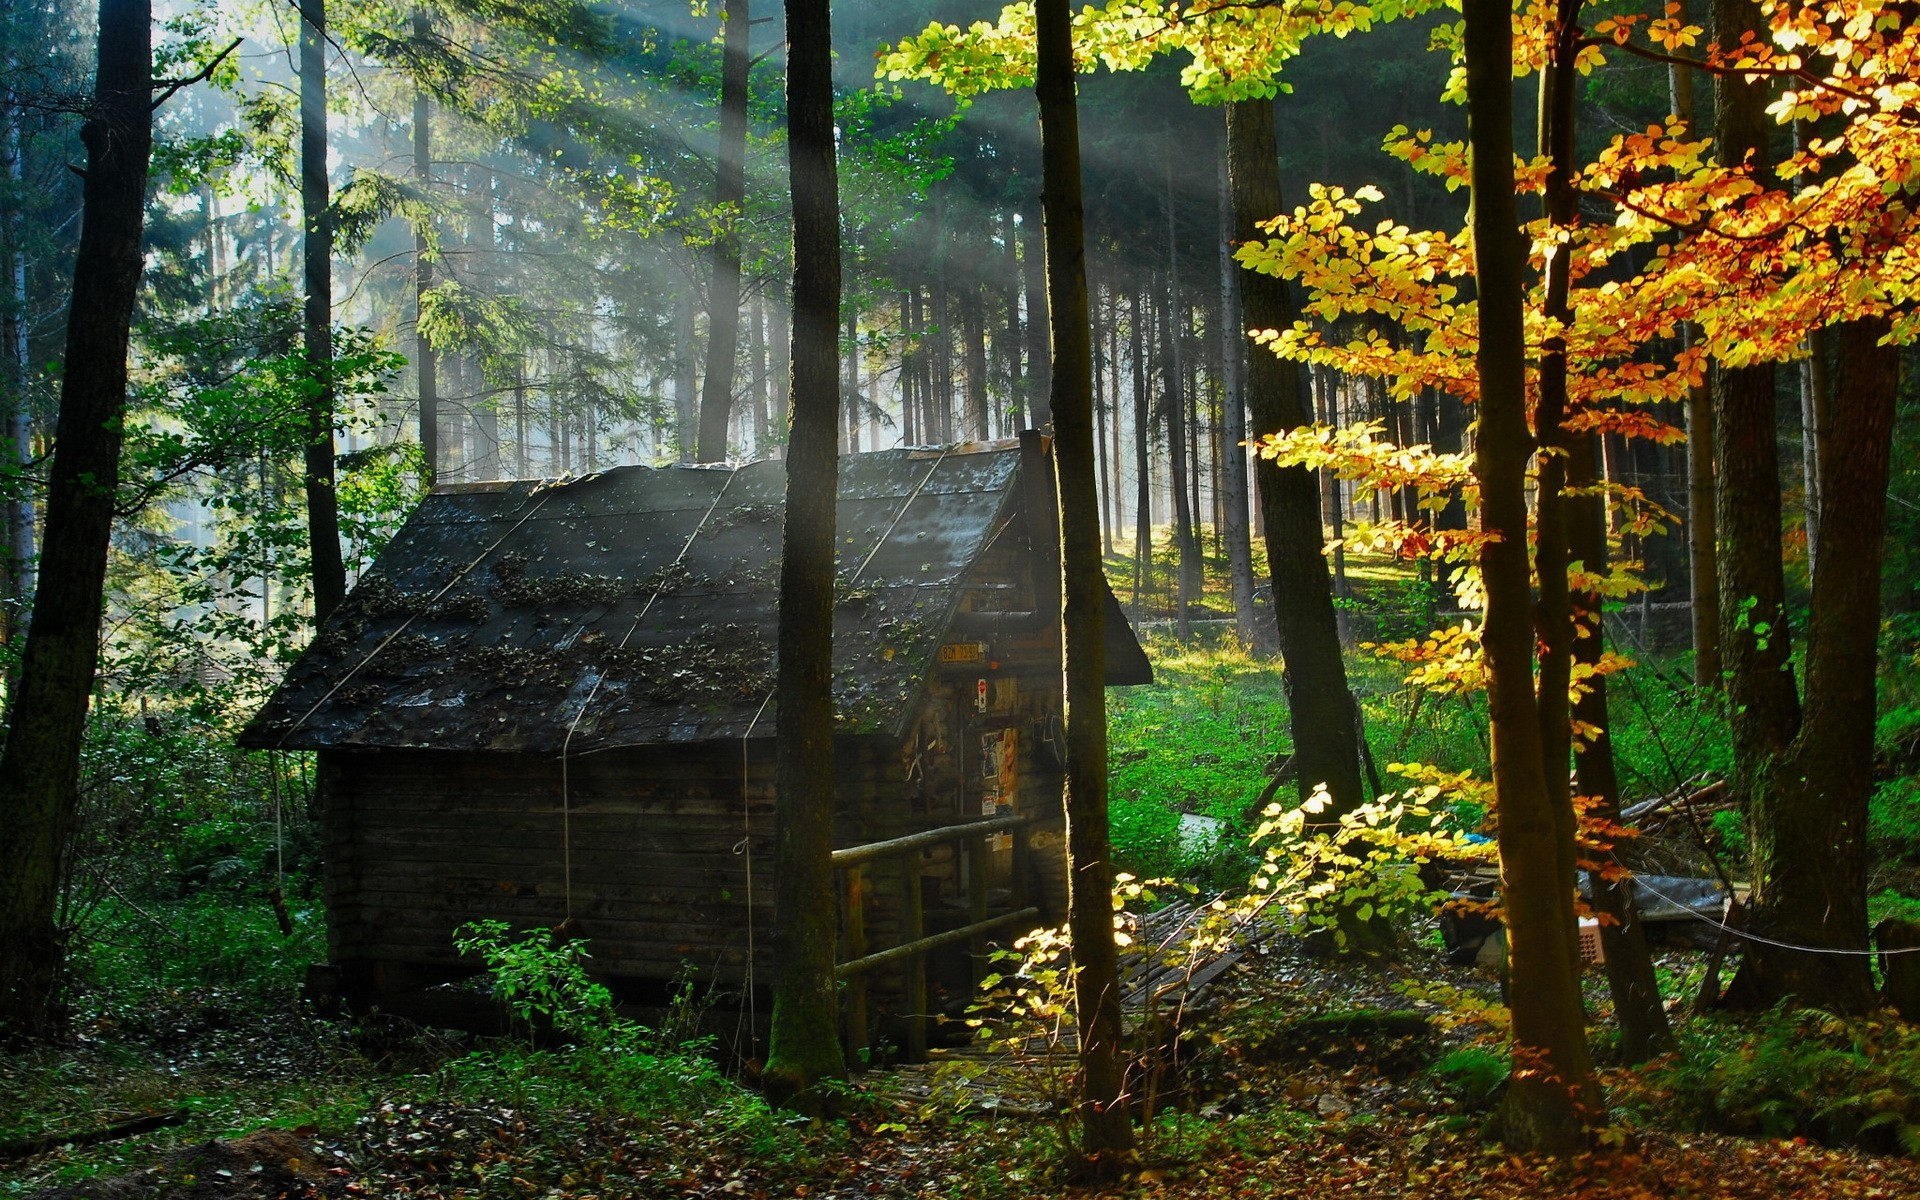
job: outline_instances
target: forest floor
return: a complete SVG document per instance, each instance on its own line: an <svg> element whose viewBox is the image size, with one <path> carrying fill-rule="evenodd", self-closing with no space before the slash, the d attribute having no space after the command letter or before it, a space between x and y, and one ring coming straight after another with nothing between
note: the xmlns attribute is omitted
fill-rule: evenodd
<svg viewBox="0 0 1920 1200"><path fill-rule="evenodd" d="M482 1042L400 1026L323 1020L292 1005L267 1022L238 1021L203 999L142 1025L97 1026L57 1056L11 1059L0 1070L4 1128L20 1128L21 1104L41 1104L42 1128L90 1127L143 1108L185 1106L185 1124L109 1144L61 1146L0 1163L0 1196L107 1200L408 1197L433 1198L797 1197L1232 1196L1502 1198L1920 1197L1920 1161L1827 1148L1804 1140L1679 1131L1643 1105L1647 1090L1613 1073L1623 1119L1605 1152L1561 1163L1504 1154L1482 1132L1494 1085L1486 1044L1398 986L1419 975L1482 993L1492 985L1443 965L1436 950L1413 946L1393 961L1326 960L1277 943L1270 953L1250 955L1222 981L1184 1040L1183 1062L1148 1082L1169 1109L1143 1128L1139 1163L1115 1181L1095 1186L1060 1173L1062 1129L1048 1097L1060 1082L1043 1054L1023 1062L975 1053L950 1054L942 1065L861 1074L835 1121L785 1121L730 1084L672 1096L673 1079L658 1079L661 1095L605 1104L579 1092L551 1092L529 1058L479 1089L450 1086ZM1692 952L1671 951L1662 965L1684 973Z"/></svg>

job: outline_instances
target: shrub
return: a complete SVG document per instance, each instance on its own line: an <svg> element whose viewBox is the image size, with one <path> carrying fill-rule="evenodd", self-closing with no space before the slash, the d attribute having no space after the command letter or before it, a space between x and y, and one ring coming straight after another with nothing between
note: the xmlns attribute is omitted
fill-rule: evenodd
<svg viewBox="0 0 1920 1200"><path fill-rule="evenodd" d="M544 929L529 930L516 937L504 921L480 921L456 930L455 946L463 953L478 954L488 968L495 997L505 1003L523 1033L550 1032L564 1044L552 1051L533 1050L521 1041L482 1051L448 1065L442 1079L457 1094L485 1097L504 1087L522 1103L572 1104L607 1114L663 1116L686 1111L705 1111L725 1130L755 1127L770 1135L774 1126L763 1103L728 1080L710 1054L711 1039L657 1032L618 1014L609 989L588 977L586 942L578 939L559 939Z"/></svg>

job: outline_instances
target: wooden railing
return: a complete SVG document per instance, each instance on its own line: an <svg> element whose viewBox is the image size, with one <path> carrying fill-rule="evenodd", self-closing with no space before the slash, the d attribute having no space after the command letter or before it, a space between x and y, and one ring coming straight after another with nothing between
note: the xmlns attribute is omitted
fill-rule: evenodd
<svg viewBox="0 0 1920 1200"><path fill-rule="evenodd" d="M926 956L929 951L964 940L971 940L978 981L988 933L1039 919L1040 910L1027 904L1028 833L1036 818L1014 815L948 826L834 851L831 862L840 873L848 959L836 965L836 977L846 981L846 1045L855 1050L869 1045L867 975L877 968L906 963L906 1032L903 1050L909 1062L926 1057L928 1022ZM958 928L927 935L920 876L920 852L933 846L962 841L969 842L969 923ZM866 932L867 869L871 864L890 859L898 863L903 891L903 940L897 945L871 952ZM1013 836L1012 911L989 917L987 837L1004 832Z"/></svg>

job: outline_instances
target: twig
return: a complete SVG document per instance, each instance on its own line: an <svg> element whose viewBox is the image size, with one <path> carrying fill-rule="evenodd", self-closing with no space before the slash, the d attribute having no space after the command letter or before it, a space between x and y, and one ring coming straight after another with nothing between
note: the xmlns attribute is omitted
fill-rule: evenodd
<svg viewBox="0 0 1920 1200"><path fill-rule="evenodd" d="M229 45L211 60L198 72L192 76L175 80L155 80L153 86L157 88L164 87L165 91L151 102L150 109L156 110L174 95L185 87L207 80L223 61L233 53L242 43L243 39L235 38Z"/></svg>

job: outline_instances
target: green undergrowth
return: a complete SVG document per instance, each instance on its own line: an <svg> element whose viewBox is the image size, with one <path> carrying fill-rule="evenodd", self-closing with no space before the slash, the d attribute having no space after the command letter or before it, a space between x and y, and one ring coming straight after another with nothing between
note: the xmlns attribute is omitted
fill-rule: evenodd
<svg viewBox="0 0 1920 1200"><path fill-rule="evenodd" d="M1920 1028L1891 1019L1849 1019L1815 1011L1780 1008L1750 1019L1713 1015L1691 1019L1678 1027L1679 1050L1636 1072L1624 1072L1610 1087L1616 1114L1638 1124L1769 1137L1807 1137L1830 1145L1860 1148L1875 1152L1920 1155Z"/></svg>

